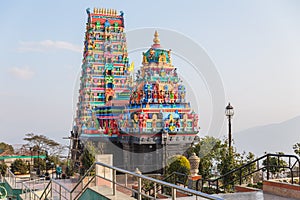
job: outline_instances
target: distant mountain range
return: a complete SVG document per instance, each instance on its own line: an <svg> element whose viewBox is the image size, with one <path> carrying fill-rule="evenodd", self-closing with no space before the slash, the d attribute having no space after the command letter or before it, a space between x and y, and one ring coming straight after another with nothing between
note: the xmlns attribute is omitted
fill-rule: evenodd
<svg viewBox="0 0 300 200"><path fill-rule="evenodd" d="M239 152L245 151L247 152L251 151L258 157L264 154L264 152L271 153L279 152L283 152L286 154L294 154L292 147L295 143L300 142L300 116L296 117L278 124L270 124L268 125L255 127L235 133L233 136L234 140L234 144Z"/></svg>

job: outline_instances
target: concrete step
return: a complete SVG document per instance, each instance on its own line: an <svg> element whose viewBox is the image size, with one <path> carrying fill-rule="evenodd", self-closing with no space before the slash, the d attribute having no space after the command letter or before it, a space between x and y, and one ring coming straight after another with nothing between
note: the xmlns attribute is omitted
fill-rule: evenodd
<svg viewBox="0 0 300 200"><path fill-rule="evenodd" d="M107 186L95 186L91 187L88 187L92 190L110 199L111 200L121 200L119 199L126 200L136 200L136 199L121 192L117 191L116 190L116 195L113 195L113 191L111 187Z"/></svg>

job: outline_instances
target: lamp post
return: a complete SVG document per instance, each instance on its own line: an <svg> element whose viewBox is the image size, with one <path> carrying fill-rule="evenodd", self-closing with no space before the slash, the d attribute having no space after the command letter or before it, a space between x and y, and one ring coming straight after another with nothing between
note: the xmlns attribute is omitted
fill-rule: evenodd
<svg viewBox="0 0 300 200"><path fill-rule="evenodd" d="M231 120L234 114L234 112L233 108L229 102L228 105L226 106L225 113L226 117L227 115L228 121L228 134L229 146L229 150L231 147L232 138L231 129Z"/></svg>
<svg viewBox="0 0 300 200"><path fill-rule="evenodd" d="M52 173L51 171L52 175L52 180L53 178L53 174L54 162L51 162Z"/></svg>
<svg viewBox="0 0 300 200"><path fill-rule="evenodd" d="M28 168L29 176L29 181L30 179L30 161L26 160L26 163Z"/></svg>
<svg viewBox="0 0 300 200"><path fill-rule="evenodd" d="M46 166L45 169L46 170L45 174L45 178L46 180L50 180L49 176L50 177L48 170L49 160L46 160L45 163L46 163L45 166Z"/></svg>
<svg viewBox="0 0 300 200"><path fill-rule="evenodd" d="M165 148L164 153L164 175L166 175L167 158L167 144L168 136L168 132L164 130L162 134L162 140L165 147L164 150Z"/></svg>
<svg viewBox="0 0 300 200"><path fill-rule="evenodd" d="M29 169L30 179L31 181L31 167L33 164L33 157L32 152L33 148L32 147L28 148L30 149L30 157L31 155L30 160Z"/></svg>
<svg viewBox="0 0 300 200"><path fill-rule="evenodd" d="M37 175L40 176L40 161L39 157L40 153L40 150L37 150L38 154L38 159L37 160L38 166Z"/></svg>

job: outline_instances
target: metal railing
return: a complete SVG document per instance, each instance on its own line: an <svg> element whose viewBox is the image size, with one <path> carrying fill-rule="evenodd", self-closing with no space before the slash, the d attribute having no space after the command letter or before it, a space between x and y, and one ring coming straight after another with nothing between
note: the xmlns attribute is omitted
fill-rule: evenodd
<svg viewBox="0 0 300 200"><path fill-rule="evenodd" d="M161 180L175 185L179 185L185 187L188 181L188 175L182 173L176 172L172 172L172 173L163 179ZM168 188L161 187L161 186L156 184L150 183L147 182L143 184L142 191L146 194L154 197L155 196L156 198L156 194L159 193L166 195L167 195L167 192L170 191ZM150 188L149 186L150 185Z"/></svg>
<svg viewBox="0 0 300 200"><path fill-rule="evenodd" d="M12 172L8 169L7 169L5 174L2 178L2 181L8 183L12 189L21 189L25 199L40 199L40 197L37 193L37 191L44 191L47 184L49 184L49 181L46 181L45 178L41 178L32 180L25 180L21 178L19 178Z"/></svg>
<svg viewBox="0 0 300 200"><path fill-rule="evenodd" d="M12 188L19 189L23 188L22 187L22 182L18 181L18 179L14 173L12 172L7 168L6 172L3 178L5 182L6 181Z"/></svg>
<svg viewBox="0 0 300 200"><path fill-rule="evenodd" d="M22 185L22 194L24 194L24 198L27 199L40 199L40 195L36 193L38 192L36 191L45 191L45 187L46 188L48 184L49 186L50 181L48 181L44 178L41 178L32 180L28 181L25 181L21 183Z"/></svg>
<svg viewBox="0 0 300 200"><path fill-rule="evenodd" d="M202 191L205 185L205 183L208 188L214 188L216 193L217 193L223 190L225 186L230 185L228 184L238 185L242 185L244 179L248 177L254 173L260 171L266 171L267 179L268 180L270 179L269 175L270 175L271 168L278 168L289 169L291 173L291 183L294 184L294 179L295 179L294 175L293 170L296 166L298 164L297 174L296 176L300 177L300 161L298 157L294 155L274 154L266 154L256 159L228 172L225 174L219 177L214 179L202 180L198 180L197 183L197 190ZM279 160L283 158L287 158L288 159L287 166L281 165ZM271 165L270 163L270 159L274 156L277 160L278 165ZM260 165L259 162L265 160L266 158L266 164L264 165ZM255 169L251 170L251 166L252 166L255 165ZM225 184L225 179L227 179L226 183ZM300 186L300 182L299 180L299 184ZM230 179L229 181L227 180Z"/></svg>
<svg viewBox="0 0 300 200"><path fill-rule="evenodd" d="M158 186L166 188L169 188L170 193L169 198L176 200L178 192L187 196L192 196L196 199L199 197L203 198L208 199L218 200L223 198L217 197L176 185L159 180L122 169L108 165L104 164L105 163L95 162L87 172L80 180L72 189L69 188L61 182L55 180L51 180L51 186L52 192L49 192L48 190L48 195L44 192L40 199L45 199L49 198L48 196L52 193L52 197L56 197L60 199L65 199L70 200L77 199L84 192L86 188L100 184L105 182L106 185L110 184L112 190L112 195L117 195L117 186L125 189L132 192L138 200L142 200L142 198L152 199L156 199L159 195L158 191L156 191L154 196L150 196L144 193L142 189L142 182L145 181L151 182L154 186L155 189L157 185ZM117 182L116 173L125 175L125 184L118 181ZM132 185L127 184L129 177L135 180L136 187L132 187ZM101 174L95 174L95 170L97 172L97 167L101 167Z"/></svg>

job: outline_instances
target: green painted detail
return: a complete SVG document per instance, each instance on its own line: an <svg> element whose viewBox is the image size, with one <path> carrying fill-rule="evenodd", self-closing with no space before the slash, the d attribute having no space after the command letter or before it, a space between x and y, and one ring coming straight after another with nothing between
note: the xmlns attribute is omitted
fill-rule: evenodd
<svg viewBox="0 0 300 200"><path fill-rule="evenodd" d="M158 63L157 62L159 61L159 57L162 56L164 56L166 60L165 61L165 62L170 63L170 60L169 55L167 51L168 50L160 49L156 49L153 48L149 49L145 54L144 52L144 56L146 56L146 58L149 63L154 62Z"/></svg>
<svg viewBox="0 0 300 200"><path fill-rule="evenodd" d="M96 28L97 30L100 29L100 25L101 27L100 21L96 21Z"/></svg>
<svg viewBox="0 0 300 200"><path fill-rule="evenodd" d="M113 83L114 79L114 76L110 75L111 76L106 76L105 78L105 82L108 83Z"/></svg>
<svg viewBox="0 0 300 200"><path fill-rule="evenodd" d="M79 198L78 200L94 199L101 200L109 200L109 199L96 192L95 191L88 188L87 188Z"/></svg>
<svg viewBox="0 0 300 200"><path fill-rule="evenodd" d="M117 100L129 100L127 99L131 96L122 96L124 97L120 97L114 98Z"/></svg>
<svg viewBox="0 0 300 200"><path fill-rule="evenodd" d="M90 104L94 106L94 105L101 106L105 105L105 103L103 102L90 102Z"/></svg>
<svg viewBox="0 0 300 200"><path fill-rule="evenodd" d="M105 65L105 69L108 70L113 70L114 66L112 63L108 63L106 64Z"/></svg>
<svg viewBox="0 0 300 200"><path fill-rule="evenodd" d="M22 200L19 195L23 194L22 193L22 189L14 189L6 182L2 183L0 183L0 185L4 187L6 189L7 193L7 197L9 197L13 199L20 200Z"/></svg>
<svg viewBox="0 0 300 200"><path fill-rule="evenodd" d="M150 78L151 79L149 80L154 82L158 80L162 82L166 82L170 80L172 82L179 82L179 81L178 77L163 77L159 76L157 77L153 76Z"/></svg>
<svg viewBox="0 0 300 200"><path fill-rule="evenodd" d="M0 160L10 159L14 158L15 159L24 159L29 158L27 159L32 158L39 158L44 159L47 157L44 155L35 156L37 155L33 156L0 156Z"/></svg>
<svg viewBox="0 0 300 200"><path fill-rule="evenodd" d="M0 199L3 199L7 197L7 191L4 186L0 186Z"/></svg>

